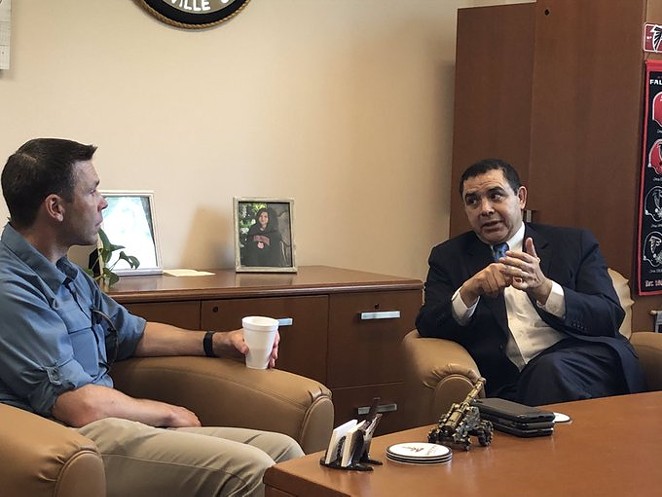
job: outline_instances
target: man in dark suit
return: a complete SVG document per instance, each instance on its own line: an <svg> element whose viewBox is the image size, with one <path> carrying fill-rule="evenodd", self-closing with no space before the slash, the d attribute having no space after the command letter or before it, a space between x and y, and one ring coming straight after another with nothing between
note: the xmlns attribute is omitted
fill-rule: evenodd
<svg viewBox="0 0 662 497"><path fill-rule="evenodd" d="M643 374L634 350L618 330L624 316L596 239L587 230L523 223L523 213L528 193L514 168L503 160L489 159L473 164L462 175L460 189L466 213L473 230L434 247L429 258L429 271L425 287L425 301L415 323L422 336L448 339L463 345L473 357L485 379L487 395L505 398L529 405L537 405L642 391L645 387Z"/></svg>

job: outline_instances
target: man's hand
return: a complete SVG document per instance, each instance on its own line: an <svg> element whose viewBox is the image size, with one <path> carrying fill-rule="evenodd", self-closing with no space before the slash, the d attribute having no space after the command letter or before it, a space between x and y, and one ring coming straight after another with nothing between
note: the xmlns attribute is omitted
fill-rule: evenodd
<svg viewBox="0 0 662 497"><path fill-rule="evenodd" d="M480 296L496 297L503 289L512 284L512 277L508 274L506 266L500 262L496 262L491 264L476 274L465 282L460 289L460 296L467 307L474 305Z"/></svg>
<svg viewBox="0 0 662 497"><path fill-rule="evenodd" d="M228 332L219 332L214 335L214 351L219 357L236 356L240 357L246 355L249 349L244 340L243 328ZM280 338L279 332L277 330L269 361L268 367L274 367L278 356L278 349Z"/></svg>
<svg viewBox="0 0 662 497"><path fill-rule="evenodd" d="M141 422L152 426L163 427L196 427L201 425L197 416L186 408L154 400L134 398L110 387L90 384L62 393L57 398L51 411L55 418L70 426L79 427L98 420L110 417L114 417Z"/></svg>
<svg viewBox="0 0 662 497"><path fill-rule="evenodd" d="M513 287L526 292L533 296L540 304L545 304L552 288L552 281L545 276L540 267L540 259L538 258L532 238L526 238L524 245L524 252L512 251L508 251L505 258L502 259L506 274L511 278Z"/></svg>
<svg viewBox="0 0 662 497"><path fill-rule="evenodd" d="M195 427L202 426L196 414L189 410L181 406L169 405L165 406L170 408L169 418L164 426L171 427Z"/></svg>
<svg viewBox="0 0 662 497"><path fill-rule="evenodd" d="M280 336L278 331L276 331L276 335L274 339L274 345L273 345L268 365L269 369L275 367L276 361L278 357L278 348L279 346Z"/></svg>
<svg viewBox="0 0 662 497"><path fill-rule="evenodd" d="M213 338L213 345L214 353L219 357L242 357L246 355L248 351L248 347L244 340L242 328L234 331L224 332L216 332Z"/></svg>

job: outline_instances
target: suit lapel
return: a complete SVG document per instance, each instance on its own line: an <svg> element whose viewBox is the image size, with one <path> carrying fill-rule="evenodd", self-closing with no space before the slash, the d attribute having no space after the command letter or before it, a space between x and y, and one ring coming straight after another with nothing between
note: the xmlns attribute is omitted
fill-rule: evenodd
<svg viewBox="0 0 662 497"><path fill-rule="evenodd" d="M529 236L533 240L537 255L540 259L540 267L544 274L548 275L552 265L551 261L553 256L550 244L547 238L542 234L538 232L528 224L525 225L524 243ZM492 255L490 247L479 240L476 236L467 247L467 252L469 256L469 266L470 274L475 274L484 268L492 262ZM498 297L494 298L484 297L480 299L488 310L494 315L504 334L509 335L510 331L508 325L508 320L503 292ZM535 301L529 294L529 298L532 303L534 308L541 318L546 321L546 316L540 311Z"/></svg>
<svg viewBox="0 0 662 497"><path fill-rule="evenodd" d="M470 275L474 275L489 265L493 260L491 249L488 245L484 243L474 234L466 247L466 251L468 255L468 269Z"/></svg>
<svg viewBox="0 0 662 497"><path fill-rule="evenodd" d="M544 275L548 275L551 267L552 253L551 247L547 238L538 232L528 224L526 224L525 230L524 243L528 237L533 239L535 249L540 261L540 267ZM528 295L529 299L532 303L534 308L544 321L546 316L540 312L540 310L534 299L531 295Z"/></svg>
<svg viewBox="0 0 662 497"><path fill-rule="evenodd" d="M493 262L493 255L490 246L484 243L475 235L467 247L468 261L470 274L473 275L479 272ZM489 312L493 314L502 331L506 335L510 335L504 297L502 292L495 298L491 298L485 296L481 297L481 302Z"/></svg>
<svg viewBox="0 0 662 497"><path fill-rule="evenodd" d="M537 254L540 259L540 266L544 274L548 275L551 265L552 255L551 247L547 238L538 232L527 223L525 228L524 243L528 237L533 239L534 244Z"/></svg>

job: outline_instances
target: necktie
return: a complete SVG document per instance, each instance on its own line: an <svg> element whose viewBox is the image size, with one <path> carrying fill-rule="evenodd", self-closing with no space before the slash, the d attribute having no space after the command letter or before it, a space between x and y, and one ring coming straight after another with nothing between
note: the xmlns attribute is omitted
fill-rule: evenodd
<svg viewBox="0 0 662 497"><path fill-rule="evenodd" d="M500 243L493 246L492 248L494 255L494 260L497 261L501 258L505 256L506 251L510 249L509 248L508 244L504 242L505 243Z"/></svg>

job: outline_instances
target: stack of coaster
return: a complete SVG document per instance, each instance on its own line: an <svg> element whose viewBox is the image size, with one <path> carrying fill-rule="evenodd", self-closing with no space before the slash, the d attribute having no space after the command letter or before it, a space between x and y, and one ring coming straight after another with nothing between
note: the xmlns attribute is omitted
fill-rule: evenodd
<svg viewBox="0 0 662 497"><path fill-rule="evenodd" d="M426 464L434 464L446 462L452 460L452 451L448 447L437 444L417 442L412 442L408 443L402 443L393 445L387 448L386 457L393 461L405 463Z"/></svg>

